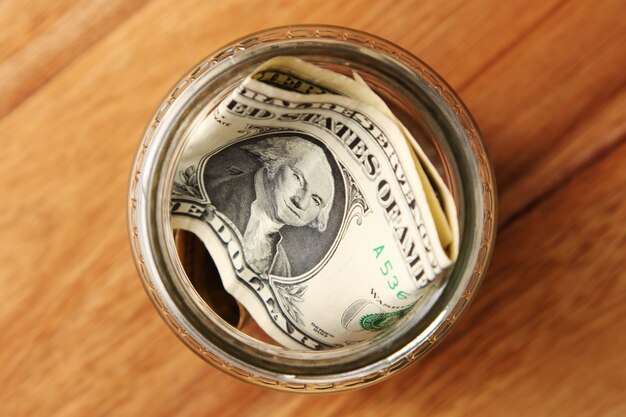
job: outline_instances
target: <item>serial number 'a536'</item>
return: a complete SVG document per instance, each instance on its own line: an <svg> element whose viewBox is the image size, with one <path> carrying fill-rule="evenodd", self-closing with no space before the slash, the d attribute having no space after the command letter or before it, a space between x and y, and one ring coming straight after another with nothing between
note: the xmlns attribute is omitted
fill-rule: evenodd
<svg viewBox="0 0 626 417"><path fill-rule="evenodd" d="M409 294L406 292L398 288L399 284L399 280L397 276L393 272L393 265L390 259L386 259L383 255L384 249L384 245L381 245L374 248L373 250L375 253L376 259L380 261L379 271L382 276L382 278L386 280L386 284L390 291L394 292L397 298L403 300L408 298Z"/></svg>

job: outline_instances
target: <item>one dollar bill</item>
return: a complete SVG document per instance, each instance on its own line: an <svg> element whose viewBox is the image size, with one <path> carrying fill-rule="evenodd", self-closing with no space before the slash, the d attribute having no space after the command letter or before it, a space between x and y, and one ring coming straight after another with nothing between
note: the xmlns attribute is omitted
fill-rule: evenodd
<svg viewBox="0 0 626 417"><path fill-rule="evenodd" d="M246 309L264 331L283 346L298 349L322 349L367 341L413 310L425 312L436 299L442 285L428 285L452 265L458 249L458 230L453 198L424 152L383 102L356 74L355 79L313 66L296 58L278 57L262 65L229 96L192 126L179 163L171 201L172 228L188 230L201 239L217 266L224 286Z"/></svg>

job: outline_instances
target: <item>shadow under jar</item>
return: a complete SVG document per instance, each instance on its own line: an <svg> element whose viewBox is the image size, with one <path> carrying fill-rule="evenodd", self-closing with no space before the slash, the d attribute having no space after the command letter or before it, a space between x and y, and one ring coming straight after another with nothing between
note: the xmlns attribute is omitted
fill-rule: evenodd
<svg viewBox="0 0 626 417"><path fill-rule="evenodd" d="M274 389L303 392L329 392L363 387L390 377L425 354L442 339L473 297L489 262L496 231L496 190L491 166L478 129L470 114L449 86L431 69L411 54L380 38L346 28L326 26L290 26L263 30L236 41L206 58L178 83L160 106L146 130L138 150L131 177L128 210L131 245L140 276L149 296L168 325L197 354L220 369L243 380ZM200 115L215 107L259 65L275 56L294 56L330 70L349 75L355 70L387 104L417 140L451 191L457 207L460 237L458 258L443 280L438 280L443 289L427 312L407 314L393 327L374 339L352 346L320 351L300 351L283 348L262 337L244 311L220 286L216 268L189 234L173 233L170 221L170 199L175 170L189 130ZM201 284L201 275L213 277L211 282Z"/></svg>

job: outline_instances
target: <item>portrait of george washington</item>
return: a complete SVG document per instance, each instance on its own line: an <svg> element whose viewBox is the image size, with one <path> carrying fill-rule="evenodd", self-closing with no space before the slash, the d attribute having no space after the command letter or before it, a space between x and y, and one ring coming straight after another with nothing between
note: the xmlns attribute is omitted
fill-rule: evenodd
<svg viewBox="0 0 626 417"><path fill-rule="evenodd" d="M343 203L345 199L342 181L337 162L320 142L316 143L313 139L291 133L287 135L264 135L240 141L221 150L209 158L203 175L205 188L213 206L231 221L240 233L246 263L257 273L288 277L302 273L313 264L316 258L321 258L334 236L323 236L327 233L335 234L341 221ZM333 230L329 231L329 221Z"/></svg>

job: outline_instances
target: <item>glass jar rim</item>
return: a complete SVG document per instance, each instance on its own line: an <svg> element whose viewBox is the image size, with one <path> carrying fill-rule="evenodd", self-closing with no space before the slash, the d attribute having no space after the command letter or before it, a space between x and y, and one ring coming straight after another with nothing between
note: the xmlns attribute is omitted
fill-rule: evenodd
<svg viewBox="0 0 626 417"><path fill-rule="evenodd" d="M138 271L147 292L161 315L178 336L204 359L229 373L247 381L284 390L341 390L364 386L388 377L421 357L442 339L472 298L484 274L492 251L496 227L496 190L491 166L478 129L470 114L452 89L428 66L408 52L379 37L351 29L325 25L296 25L266 29L241 38L215 52L196 65L174 88L157 111L145 132L137 153L130 183L128 214L131 243ZM440 123L447 123L452 134L446 137L468 174L463 187L464 204L472 203L471 210L466 210L468 230L464 237L464 251L453 271L455 286L451 287L448 301L430 313L430 322L410 323L405 330L389 334L385 340L350 349L306 353L308 359L303 359L296 353L278 347L258 346L236 346L237 338L225 327L207 332L205 324L191 312L181 309L182 295L173 293L167 279L184 273L171 252L173 238L167 227L169 208L167 186L171 186L172 168L176 159L176 143L195 110L213 92L214 96L217 86L254 54L255 59L284 53L286 45L298 51L321 49L325 53L343 48L383 66L388 73L402 76L404 81L427 93L441 114Z"/></svg>

